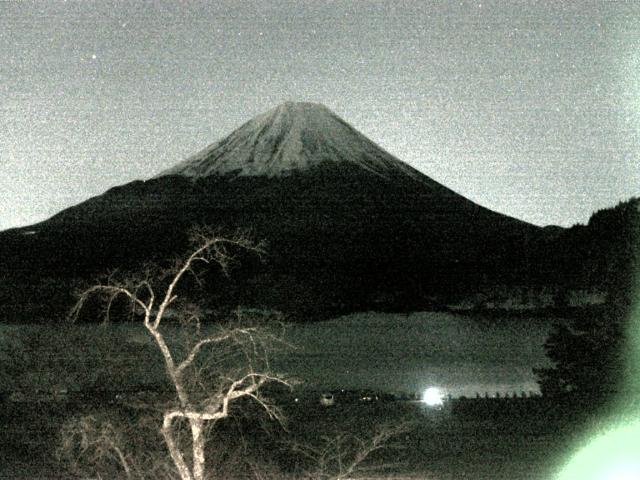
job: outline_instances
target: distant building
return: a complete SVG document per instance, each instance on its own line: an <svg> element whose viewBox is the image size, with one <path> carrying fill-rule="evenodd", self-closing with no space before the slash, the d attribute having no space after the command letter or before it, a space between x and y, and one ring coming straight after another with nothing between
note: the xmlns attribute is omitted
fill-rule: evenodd
<svg viewBox="0 0 640 480"><path fill-rule="evenodd" d="M335 405L335 398L333 394L331 393L322 393L320 396L320 403L321 405L326 407Z"/></svg>

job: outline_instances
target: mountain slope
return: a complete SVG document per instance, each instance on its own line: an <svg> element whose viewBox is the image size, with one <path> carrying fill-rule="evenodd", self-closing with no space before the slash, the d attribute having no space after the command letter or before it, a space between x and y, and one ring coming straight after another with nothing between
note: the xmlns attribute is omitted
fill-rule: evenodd
<svg viewBox="0 0 640 480"><path fill-rule="evenodd" d="M0 271L14 287L3 289L11 314L19 316L38 303L45 312L55 302L66 303L62 291L79 278L86 279L111 268L132 268L146 261L163 261L186 247L186 233L193 224L208 224L229 232L243 227L270 244L265 266L247 261L224 290L217 289L211 296L217 303L264 305L303 315L323 316L358 310L382 309L405 310L425 308L463 292L490 284L521 284L539 281L532 257L540 238L547 236L543 229L480 207L396 159L320 105L287 103L250 121L219 142L152 179L120 186L67 210L40 224L0 234Z"/></svg>

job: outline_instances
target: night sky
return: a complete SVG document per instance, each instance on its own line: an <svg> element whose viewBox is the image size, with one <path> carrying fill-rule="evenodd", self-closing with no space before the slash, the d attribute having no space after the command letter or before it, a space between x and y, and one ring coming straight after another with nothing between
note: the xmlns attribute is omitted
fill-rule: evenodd
<svg viewBox="0 0 640 480"><path fill-rule="evenodd" d="M324 1L110 2L0 2L0 229L34 223L113 186L150 177L227 134L248 119L287 100L321 102L394 155L470 199L495 210L541 225L585 222L593 211L640 193L640 2L450 2Z"/></svg>

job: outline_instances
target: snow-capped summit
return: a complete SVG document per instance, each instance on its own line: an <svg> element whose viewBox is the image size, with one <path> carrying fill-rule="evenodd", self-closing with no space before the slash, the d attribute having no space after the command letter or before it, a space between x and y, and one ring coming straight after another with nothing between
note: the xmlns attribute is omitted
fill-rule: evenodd
<svg viewBox="0 0 640 480"><path fill-rule="evenodd" d="M347 163L384 176L391 171L402 172L415 178L424 178L417 171L385 151L352 127L322 104L299 102L286 102L250 120L226 137L157 176L178 175L197 178L218 175L265 176L272 177L287 175L294 171L308 170L325 162Z"/></svg>

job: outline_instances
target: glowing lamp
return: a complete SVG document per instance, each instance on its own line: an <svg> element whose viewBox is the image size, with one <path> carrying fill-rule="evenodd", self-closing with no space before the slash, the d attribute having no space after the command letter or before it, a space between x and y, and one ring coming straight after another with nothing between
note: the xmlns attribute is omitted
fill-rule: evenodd
<svg viewBox="0 0 640 480"><path fill-rule="evenodd" d="M437 407L443 405L443 399L444 395L440 389L436 387L428 387L424 392L422 396L422 402L431 407Z"/></svg>

